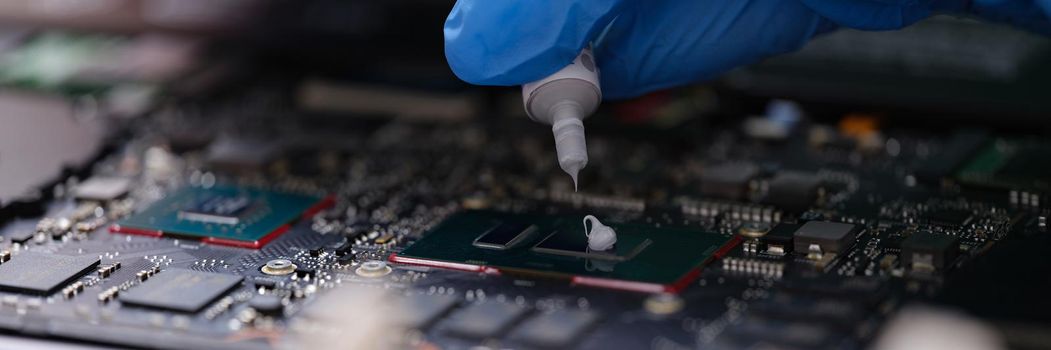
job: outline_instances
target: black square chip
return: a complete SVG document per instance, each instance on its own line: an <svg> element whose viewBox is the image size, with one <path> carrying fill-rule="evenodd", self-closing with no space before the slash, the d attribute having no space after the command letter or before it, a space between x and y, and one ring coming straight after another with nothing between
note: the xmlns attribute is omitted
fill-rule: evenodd
<svg viewBox="0 0 1051 350"><path fill-rule="evenodd" d="M0 265L0 289L21 292L39 294L48 294L73 281L86 273L95 269L100 263L100 259L96 256L71 256L24 251L11 260Z"/></svg>
<svg viewBox="0 0 1051 350"><path fill-rule="evenodd" d="M812 246L818 247L820 252L824 253L845 251L853 242L857 234L857 225L846 223L815 221L810 221L801 226L794 234L794 245L795 251L806 253L811 251Z"/></svg>
<svg viewBox="0 0 1051 350"><path fill-rule="evenodd" d="M132 288L126 293L120 295L120 300L125 304L157 308L185 312L197 312L226 293L240 284L244 277L231 275L180 269L171 269L163 271L140 285Z"/></svg>

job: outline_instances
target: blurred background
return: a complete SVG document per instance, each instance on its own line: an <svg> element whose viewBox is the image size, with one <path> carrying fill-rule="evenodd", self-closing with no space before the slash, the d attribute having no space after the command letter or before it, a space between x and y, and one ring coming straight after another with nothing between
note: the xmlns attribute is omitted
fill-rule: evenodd
<svg viewBox="0 0 1051 350"><path fill-rule="evenodd" d="M0 80L6 87L66 94L75 100L95 99L116 115L135 113L134 98L163 92L166 97L198 97L218 94L234 85L281 79L304 93L298 103L314 108L353 108L357 104L325 100L335 96L353 98L355 87L387 87L382 93L405 93L414 97L467 95L489 113L503 107L504 95L516 95L516 89L478 89L467 86L452 75L444 60L441 28L453 0L394 0L390 1L322 0L292 1L270 0L0 0ZM844 30L817 39L801 51L732 72L700 89L681 89L676 97L694 98L696 102L723 102L722 108L746 106L755 99L778 97L816 104L833 114L846 110L903 111L929 116L931 122L954 122L963 119L1002 124L1039 125L1051 108L1046 88L1050 76L1051 40L1008 27L941 15L897 32L864 32ZM649 106L670 99L668 92L642 98ZM375 113L415 114L374 105ZM506 113L521 113L517 102L512 100Z"/></svg>
<svg viewBox="0 0 1051 350"><path fill-rule="evenodd" d="M90 159L106 138L134 119L176 104L198 103L256 93L259 100L315 115L414 119L428 122L524 118L518 88L478 88L459 81L445 63L441 27L453 1L421 0L360 1L356 0L1 0L0 11L0 116L5 126L0 133L0 172L7 180L0 184L0 202L7 203L44 177ZM879 125L949 130L971 125L1003 131L1046 134L1051 106L1051 39L1011 28L959 17L937 16L897 32L840 31L815 39L801 51L730 72L719 80L608 104L589 124L612 128L641 124L666 129L740 122L741 117L761 115L771 98L790 99L802 104L810 119L833 123L848 114L878 120ZM778 125L762 118L744 123L758 133ZM12 151L34 148L35 153Z"/></svg>

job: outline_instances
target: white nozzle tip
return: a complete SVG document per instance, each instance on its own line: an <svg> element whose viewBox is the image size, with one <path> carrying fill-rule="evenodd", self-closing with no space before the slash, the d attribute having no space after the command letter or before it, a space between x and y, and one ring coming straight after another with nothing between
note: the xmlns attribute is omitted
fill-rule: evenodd
<svg viewBox="0 0 1051 350"><path fill-rule="evenodd" d="M560 160L560 166L564 172L571 176L574 184L574 190L577 191L578 187L578 175L580 171L586 166L587 160L578 158L565 158Z"/></svg>

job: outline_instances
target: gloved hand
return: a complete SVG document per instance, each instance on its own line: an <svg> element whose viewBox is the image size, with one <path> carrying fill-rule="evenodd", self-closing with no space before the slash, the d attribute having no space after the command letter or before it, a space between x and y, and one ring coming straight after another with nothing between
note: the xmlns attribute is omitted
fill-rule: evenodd
<svg viewBox="0 0 1051 350"><path fill-rule="evenodd" d="M448 17L444 29L447 60L455 73L466 82L484 85L519 85L548 76L571 62L585 46L597 39L594 49L600 69L603 94L606 99L631 97L655 90L713 78L734 67L752 63L769 56L796 50L815 36L842 27L872 30L898 29L937 13L975 14L993 20L1011 23L1051 36L1051 0L551 0L459 0Z"/></svg>

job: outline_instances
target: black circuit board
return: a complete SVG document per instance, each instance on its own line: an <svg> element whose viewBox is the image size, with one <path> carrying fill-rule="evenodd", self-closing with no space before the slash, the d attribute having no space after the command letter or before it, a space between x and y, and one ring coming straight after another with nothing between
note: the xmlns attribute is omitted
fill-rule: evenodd
<svg viewBox="0 0 1051 350"><path fill-rule="evenodd" d="M0 327L11 334L143 348L282 348L312 335L368 324L378 312L351 308L327 320L310 309L332 307L325 297L358 287L382 292L384 302L406 302L407 319L366 335L368 344L401 348L541 347L595 349L622 348L747 348L764 344L787 348L862 348L872 343L886 321L907 303L939 301L957 283L980 284L982 259L1012 242L1046 234L1047 200L1038 187L986 187L954 181L958 169L982 170L982 164L966 165L973 153L995 139L987 133L880 130L875 144L839 134L833 126L803 123L779 140L756 138L741 132L737 125L669 130L626 130L598 127L587 130L591 158L578 193L557 166L547 128L517 118L438 124L273 112L252 117L225 110L191 113L160 112L132 123L113 149L84 172L55 187L53 197L40 203L43 213L9 219L4 227L0 268L19 268L3 276L58 274L39 282L0 281ZM650 293L583 286L529 274L497 274L395 263L390 259L456 213L481 210L538 217L594 215L618 224L694 229L734 242L725 253L711 260L678 293ZM182 190L205 191L216 185L331 199L321 210L288 223L279 236L258 248L215 244L187 234L128 234L113 227ZM229 213L253 210L244 201L235 197L194 204L212 225L226 225ZM81 257L70 266L46 267L48 257Z"/></svg>

